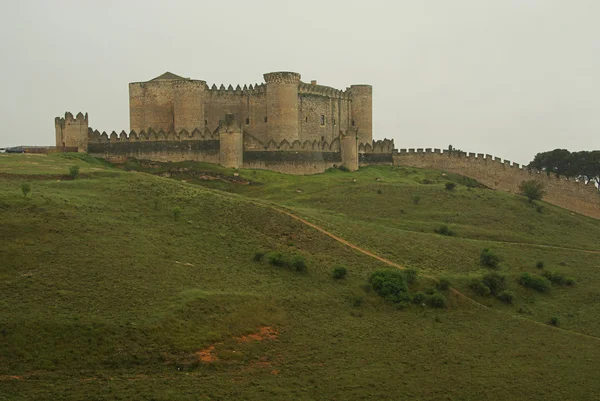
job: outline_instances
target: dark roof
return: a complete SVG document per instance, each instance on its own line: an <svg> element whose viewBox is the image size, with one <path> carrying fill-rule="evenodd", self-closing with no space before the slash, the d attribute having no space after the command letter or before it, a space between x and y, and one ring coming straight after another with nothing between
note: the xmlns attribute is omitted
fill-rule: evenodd
<svg viewBox="0 0 600 401"><path fill-rule="evenodd" d="M186 80L189 78L184 78L170 72L166 72L161 75L151 80L152 81L171 80Z"/></svg>

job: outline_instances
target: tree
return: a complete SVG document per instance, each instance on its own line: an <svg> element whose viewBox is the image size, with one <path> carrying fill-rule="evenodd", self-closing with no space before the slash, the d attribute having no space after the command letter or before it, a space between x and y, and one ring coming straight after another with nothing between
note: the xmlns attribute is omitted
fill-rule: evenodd
<svg viewBox="0 0 600 401"><path fill-rule="evenodd" d="M80 170L80 167L76 165L74 165L69 168L69 174L72 179L76 179L79 174Z"/></svg>
<svg viewBox="0 0 600 401"><path fill-rule="evenodd" d="M570 178L577 178L586 181L595 181L596 185L600 185L600 150L588 151L570 152L565 149L557 149L550 151L536 154L533 161L529 165L530 168L535 168L548 174L552 173Z"/></svg>
<svg viewBox="0 0 600 401"><path fill-rule="evenodd" d="M540 181L534 180L529 180L527 181L522 181L520 185L519 184L519 189L523 195L524 195L528 198L529 202L533 202L535 200L541 200L546 193L544 189L544 185Z"/></svg>
<svg viewBox="0 0 600 401"><path fill-rule="evenodd" d="M27 196L30 192L31 191L31 187L29 183L24 183L21 185L21 189L24 197L28 197Z"/></svg>

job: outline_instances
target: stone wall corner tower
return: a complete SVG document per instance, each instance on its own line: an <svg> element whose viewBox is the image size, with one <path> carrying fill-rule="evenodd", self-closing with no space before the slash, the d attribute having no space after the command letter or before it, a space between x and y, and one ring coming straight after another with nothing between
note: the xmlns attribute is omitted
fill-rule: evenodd
<svg viewBox="0 0 600 401"><path fill-rule="evenodd" d="M373 137L372 133L373 129L372 124L372 85L351 85L349 90L352 101L351 110L351 126L358 130L358 139L359 143L372 143Z"/></svg>
<svg viewBox="0 0 600 401"><path fill-rule="evenodd" d="M88 114L79 113L74 117L72 113L66 111L64 118L58 117L55 118L55 127L56 147L60 148L69 147L76 147L79 152L87 152L88 146Z"/></svg>
<svg viewBox="0 0 600 401"><path fill-rule="evenodd" d="M265 122L267 125L267 137L277 142L279 142L285 139L291 142L299 139L299 130L298 117L299 113L298 90L301 77L299 73L291 72L272 72L264 74L264 78L266 83L266 111Z"/></svg>

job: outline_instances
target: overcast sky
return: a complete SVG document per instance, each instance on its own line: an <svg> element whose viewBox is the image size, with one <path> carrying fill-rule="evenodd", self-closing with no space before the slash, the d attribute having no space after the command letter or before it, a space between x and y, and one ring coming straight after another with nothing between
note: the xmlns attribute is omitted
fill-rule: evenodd
<svg viewBox="0 0 600 401"><path fill-rule="evenodd" d="M587 0L378 0L300 1L269 0L189 1L121 0L117 1L21 0L0 3L0 47L2 87L0 110L0 145L54 145L54 118L67 112L89 112L90 126L101 131L129 130L128 82L149 80L167 71L211 83L240 85L261 82L264 72L284 70L300 72L305 82L315 79L321 84L343 89L352 84L373 84L374 108L374 139L393 138L397 148L423 147L446 148L450 144L464 150L489 154L527 164L535 153L560 147L575 150L600 149L600 1Z"/></svg>

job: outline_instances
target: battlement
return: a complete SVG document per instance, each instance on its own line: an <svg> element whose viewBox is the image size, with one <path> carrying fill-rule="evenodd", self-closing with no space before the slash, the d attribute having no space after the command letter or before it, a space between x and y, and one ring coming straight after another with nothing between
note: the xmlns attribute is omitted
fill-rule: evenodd
<svg viewBox="0 0 600 401"><path fill-rule="evenodd" d="M84 114L80 112L74 117L72 113L66 111L64 117L55 117L55 127L59 127L63 128L67 125L75 124L86 125L88 124L88 115L86 112L84 116Z"/></svg>
<svg viewBox="0 0 600 401"><path fill-rule="evenodd" d="M334 88L326 86L313 84L308 84L301 81L298 88L298 92L302 95L313 95L326 97L340 99L348 99L349 95L346 91L338 90Z"/></svg>
<svg viewBox="0 0 600 401"><path fill-rule="evenodd" d="M360 143L358 146L358 153L392 153L394 149L394 141L389 139L384 139L376 141L374 140L370 143Z"/></svg>
<svg viewBox="0 0 600 401"><path fill-rule="evenodd" d="M247 133L244 133L244 147L245 151L253 152L272 151L312 152L322 151L323 152L337 152L340 148L340 143L339 138L334 139L330 144L328 141L307 140L303 141L297 140L290 142L285 139L281 141L277 142L271 139L266 144L255 137Z"/></svg>
<svg viewBox="0 0 600 401"><path fill-rule="evenodd" d="M288 72L283 71L279 72L275 72L267 73L263 74L264 79L267 84L297 84L300 82L301 76L299 73L293 72Z"/></svg>

